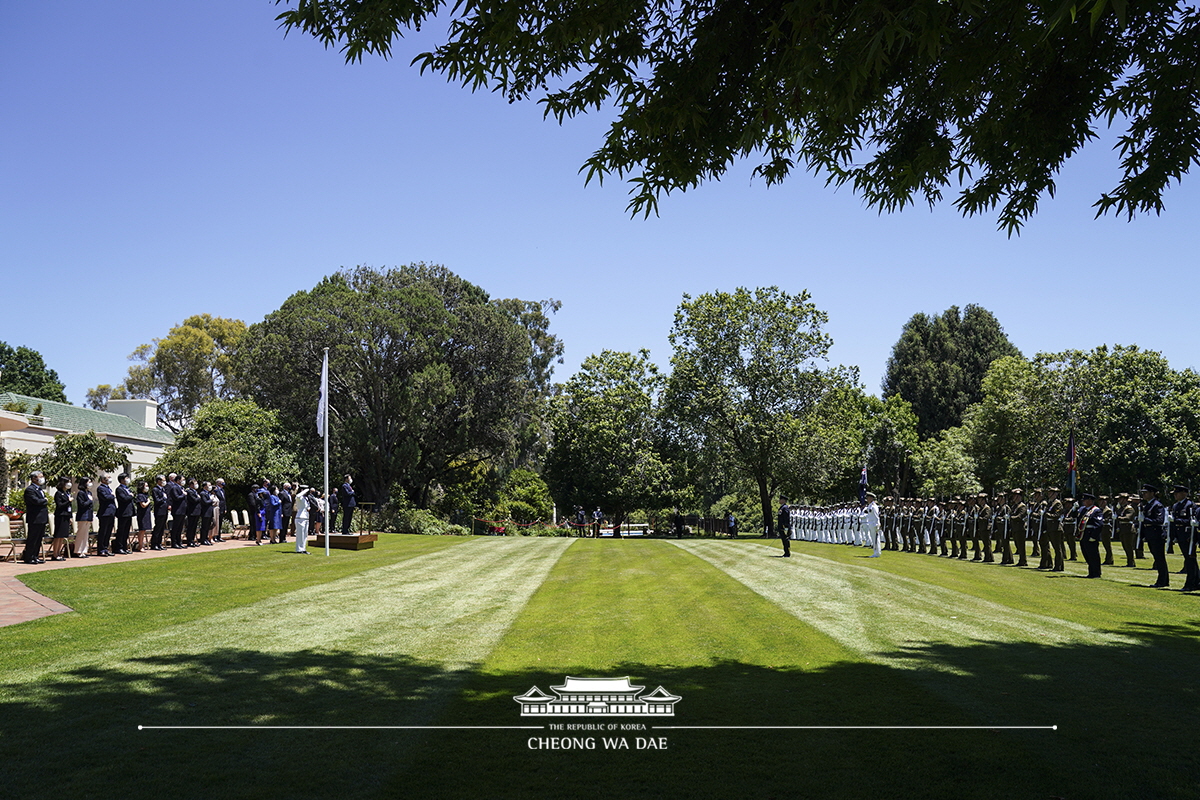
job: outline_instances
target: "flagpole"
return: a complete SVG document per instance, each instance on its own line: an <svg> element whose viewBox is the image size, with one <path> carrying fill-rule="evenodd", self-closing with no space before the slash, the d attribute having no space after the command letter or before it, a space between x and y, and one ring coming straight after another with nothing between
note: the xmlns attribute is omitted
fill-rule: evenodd
<svg viewBox="0 0 1200 800"><path fill-rule="evenodd" d="M321 388L324 405L324 422L323 426L324 440L324 493L326 509L324 530L325 536L325 556L330 557L329 521L331 517L329 503L329 430L328 399L328 346L324 350L324 357L322 373L322 384Z"/></svg>

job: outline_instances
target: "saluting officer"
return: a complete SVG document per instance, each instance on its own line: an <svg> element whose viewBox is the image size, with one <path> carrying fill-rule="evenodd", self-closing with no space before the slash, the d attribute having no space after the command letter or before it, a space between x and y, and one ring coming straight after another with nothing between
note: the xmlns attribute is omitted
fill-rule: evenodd
<svg viewBox="0 0 1200 800"><path fill-rule="evenodd" d="M1142 485L1140 510L1141 518L1141 539L1150 550L1153 558L1153 567L1157 572L1157 580L1151 588L1169 588L1169 577L1165 551L1166 547L1166 534L1164 528L1166 520L1166 508L1158 498L1158 487L1148 483Z"/></svg>
<svg viewBox="0 0 1200 800"><path fill-rule="evenodd" d="M1175 501L1171 508L1170 536L1172 541L1177 544L1184 559L1184 568L1185 580L1182 591L1193 591L1200 588L1200 575L1197 570L1196 550L1194 537L1193 518L1196 509L1188 496L1189 492L1188 488L1182 485L1174 485L1173 492Z"/></svg>

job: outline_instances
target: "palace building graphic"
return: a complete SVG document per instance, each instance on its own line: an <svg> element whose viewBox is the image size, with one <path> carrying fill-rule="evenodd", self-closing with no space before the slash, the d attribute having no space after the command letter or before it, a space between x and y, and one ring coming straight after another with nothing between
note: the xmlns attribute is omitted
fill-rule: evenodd
<svg viewBox="0 0 1200 800"><path fill-rule="evenodd" d="M674 716L674 705L682 698L671 694L661 686L642 696L645 687L630 685L630 678L581 678L566 676L563 686L550 686L556 695L548 695L535 686L526 693L513 698L521 705L521 716L607 715L612 716Z"/></svg>

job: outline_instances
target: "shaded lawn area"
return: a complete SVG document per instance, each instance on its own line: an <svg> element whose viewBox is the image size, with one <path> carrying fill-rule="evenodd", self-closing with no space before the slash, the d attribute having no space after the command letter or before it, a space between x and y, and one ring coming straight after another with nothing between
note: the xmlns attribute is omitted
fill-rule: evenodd
<svg viewBox="0 0 1200 800"><path fill-rule="evenodd" d="M1066 579L906 554L870 561L876 568L1123 635L1120 645L983 642L967 646L901 641L894 645L916 668L889 667L843 645L699 558L664 542L579 540L565 551L490 655L464 669L405 652L379 653L312 646L292 652L261 652L252 643L197 653L103 658L110 644L402 560L432 554L465 540L387 536L381 548L326 561L251 550L36 575L29 584L83 611L0 630L0 736L5 750L0 782L13 797L783 797L1189 798L1198 796L1193 724L1200 706L1192 685L1200 647L1192 599L1103 582ZM545 718L522 718L513 697L536 685L546 692L566 676L633 677L633 683L681 695L674 719L605 718L605 722L683 725L1059 725L1059 731L625 730L631 750L530 750L528 737L600 736L594 733L507 730L137 731L137 724L503 725L546 724ZM861 566L854 548L801 546L819 556ZM38 669L81 649L97 657L64 671ZM667 751L636 750L638 737L666 736ZM747 543L746 559L771 557L761 541Z"/></svg>

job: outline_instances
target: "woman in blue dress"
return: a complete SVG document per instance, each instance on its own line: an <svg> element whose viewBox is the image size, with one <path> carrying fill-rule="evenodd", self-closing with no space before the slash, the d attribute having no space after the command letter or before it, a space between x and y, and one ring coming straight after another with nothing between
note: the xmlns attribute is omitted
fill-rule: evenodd
<svg viewBox="0 0 1200 800"><path fill-rule="evenodd" d="M282 502L278 495L278 487L272 485L264 500L264 519L270 543L276 544L282 520Z"/></svg>

